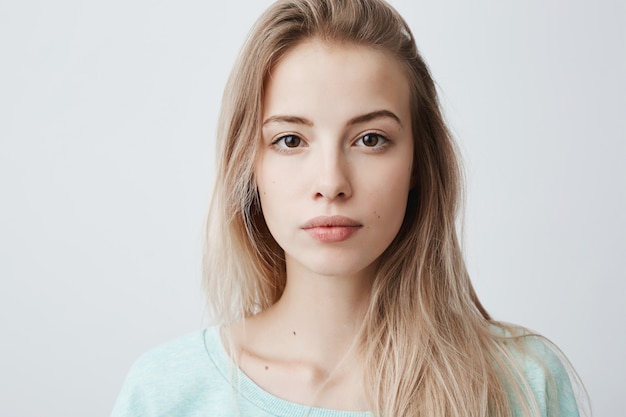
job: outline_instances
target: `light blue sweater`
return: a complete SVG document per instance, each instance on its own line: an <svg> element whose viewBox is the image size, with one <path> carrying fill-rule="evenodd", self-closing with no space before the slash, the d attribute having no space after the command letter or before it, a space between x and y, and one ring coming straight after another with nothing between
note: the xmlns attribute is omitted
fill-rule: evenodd
<svg viewBox="0 0 626 417"><path fill-rule="evenodd" d="M243 416L266 417L284 416L335 417L372 417L368 412L350 412L308 407L283 400L263 390L236 368L224 350L217 326L194 333L157 347L142 355L132 367L114 407L112 417L222 417ZM554 354L549 352L551 356L546 359L548 371L555 378L561 412L560 417L578 417L576 403L567 374ZM546 417L546 369L535 362L526 361L525 374ZM233 378L232 372L237 372L237 377ZM523 415L517 409L517 415Z"/></svg>

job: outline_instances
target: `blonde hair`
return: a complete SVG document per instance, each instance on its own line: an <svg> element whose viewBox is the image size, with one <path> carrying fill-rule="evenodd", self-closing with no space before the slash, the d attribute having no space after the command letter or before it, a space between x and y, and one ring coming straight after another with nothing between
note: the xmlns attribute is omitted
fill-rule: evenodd
<svg viewBox="0 0 626 417"><path fill-rule="evenodd" d="M225 90L218 128L218 154L217 179L208 217L204 272L212 317L220 323L230 323L268 308L280 298L286 282L284 254L269 232L262 215L253 173L255 158L261 135L263 90L268 74L285 53L301 41L312 39L368 46L394 56L402 65L411 86L411 108L414 145L414 188L410 191L405 217L399 233L381 257L362 336L366 360L366 388L371 394L373 412L387 416L511 416L514 403L528 415L540 415L541 411L523 372L522 358L529 350L522 341L530 335L520 329L493 322L475 294L462 257L455 224L462 189L461 172L455 146L442 116L434 83L427 66L419 54L409 27L394 9L381 0L286 0L275 3L262 15L253 28L233 69ZM548 377L548 390L556 407L556 389ZM541 355L534 355L537 363L542 364Z"/></svg>

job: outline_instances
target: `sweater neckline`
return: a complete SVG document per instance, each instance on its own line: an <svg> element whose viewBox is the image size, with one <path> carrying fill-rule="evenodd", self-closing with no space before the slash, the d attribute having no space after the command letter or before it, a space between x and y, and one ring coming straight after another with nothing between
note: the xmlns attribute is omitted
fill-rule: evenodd
<svg viewBox="0 0 626 417"><path fill-rule="evenodd" d="M205 350L219 372L240 396L250 403L272 415L279 416L335 417L372 417L371 413L367 412L335 410L308 406L284 400L264 390L246 375L234 362L227 353L221 339L220 326L212 326L204 330L204 338Z"/></svg>

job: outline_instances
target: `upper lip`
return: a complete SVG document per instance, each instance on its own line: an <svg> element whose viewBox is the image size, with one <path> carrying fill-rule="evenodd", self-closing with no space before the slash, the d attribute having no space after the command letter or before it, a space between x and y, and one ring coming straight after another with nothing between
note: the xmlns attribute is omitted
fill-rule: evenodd
<svg viewBox="0 0 626 417"><path fill-rule="evenodd" d="M358 227L362 226L359 222L347 217L337 215L335 216L319 216L311 219L306 222L302 227L302 229L309 229L319 227Z"/></svg>

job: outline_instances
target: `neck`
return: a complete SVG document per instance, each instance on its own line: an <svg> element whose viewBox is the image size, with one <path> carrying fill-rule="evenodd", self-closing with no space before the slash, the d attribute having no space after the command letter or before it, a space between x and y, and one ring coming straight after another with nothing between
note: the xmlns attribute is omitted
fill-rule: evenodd
<svg viewBox="0 0 626 417"><path fill-rule="evenodd" d="M287 262L287 284L279 301L270 308L255 316L246 320L246 337L251 344L261 347L267 343L273 350L278 348L282 352L277 352L280 357L314 363L321 368L331 370L349 353L352 358L359 350L358 335L362 328L364 316L368 308L375 266L349 276L329 276L316 274L291 262Z"/></svg>
<svg viewBox="0 0 626 417"><path fill-rule="evenodd" d="M264 389L287 400L329 408L354 410L367 408L362 386L363 374L360 340L360 335L369 303L375 267L350 276L330 276L315 274L308 270L287 262L287 285L279 301L268 309L236 325L232 328L235 344L238 348L238 363L242 370Z"/></svg>
<svg viewBox="0 0 626 417"><path fill-rule="evenodd" d="M369 304L372 278L363 274L348 277L322 276L308 272L300 271L288 274L287 285L280 300L268 311L276 321L287 327L292 336L294 332L303 339L302 341L313 347L319 345L317 351L341 350L353 341L361 327L365 313Z"/></svg>

